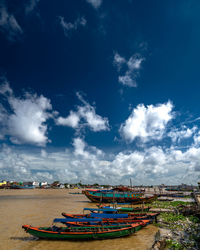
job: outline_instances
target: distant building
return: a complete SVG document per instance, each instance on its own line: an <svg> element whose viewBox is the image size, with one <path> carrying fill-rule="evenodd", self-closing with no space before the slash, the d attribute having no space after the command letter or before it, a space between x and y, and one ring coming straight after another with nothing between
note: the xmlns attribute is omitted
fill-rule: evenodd
<svg viewBox="0 0 200 250"><path fill-rule="evenodd" d="M64 184L60 184L60 186L58 186L62 189L66 187L65 186Z"/></svg>
<svg viewBox="0 0 200 250"><path fill-rule="evenodd" d="M49 184L46 182L40 182L39 186L42 187L47 186Z"/></svg>
<svg viewBox="0 0 200 250"><path fill-rule="evenodd" d="M39 187L40 183L35 181L31 184L35 187Z"/></svg>
<svg viewBox="0 0 200 250"><path fill-rule="evenodd" d="M8 181L4 181L0 182L0 187L6 186L7 182Z"/></svg>

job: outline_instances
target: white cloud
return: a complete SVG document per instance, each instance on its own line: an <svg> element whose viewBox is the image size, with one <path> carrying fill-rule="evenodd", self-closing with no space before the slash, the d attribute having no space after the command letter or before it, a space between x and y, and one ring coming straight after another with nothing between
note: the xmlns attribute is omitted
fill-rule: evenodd
<svg viewBox="0 0 200 250"><path fill-rule="evenodd" d="M35 8L39 2L41 0L28 0L30 1L26 4L25 8L25 12L26 14L30 14Z"/></svg>
<svg viewBox="0 0 200 250"><path fill-rule="evenodd" d="M141 68L141 64L143 60L144 62L144 58L142 58L139 54L135 54L137 55L132 55L134 56L130 57L127 63L128 67L131 72L135 70L139 70Z"/></svg>
<svg viewBox="0 0 200 250"><path fill-rule="evenodd" d="M60 24L64 31L65 36L69 36L69 32L75 30L77 30L80 26L84 26L82 27L86 26L87 22L85 18L83 18L85 17L77 18L74 23L68 22L70 23L65 22L64 17L60 16L57 18L59 18Z"/></svg>
<svg viewBox="0 0 200 250"><path fill-rule="evenodd" d="M8 135L11 141L16 144L34 144L40 146L44 146L48 142L46 121L48 119L51 117L51 114L47 111L52 109L52 107L49 100L43 96L38 96L35 94L31 94L27 93L23 98L14 97L13 92L7 82L0 89L2 90L1 93L6 97L12 113L8 112L5 107L1 106L0 115L3 121L3 128L1 128L1 135ZM6 94L9 93L9 95Z"/></svg>
<svg viewBox="0 0 200 250"><path fill-rule="evenodd" d="M95 132L100 131L107 130L109 129L108 124L108 120L105 118L103 118L95 113L95 110L93 106L87 105L88 106L79 107L78 109L78 113L86 122L85 126L86 125L93 131Z"/></svg>
<svg viewBox="0 0 200 250"><path fill-rule="evenodd" d="M189 138L192 137L192 136L195 132L197 129L197 127L195 126L192 128L191 129L186 127L187 126L183 126L180 130L176 128L177 129L172 129L168 134L169 138L170 136L173 142L179 142L183 139Z"/></svg>
<svg viewBox="0 0 200 250"><path fill-rule="evenodd" d="M84 159L93 160L98 158L96 157L102 156L104 155L102 151L93 146L88 146L82 138L78 137L76 138L74 138L73 143L74 151L74 155L76 156L80 156L84 158Z"/></svg>
<svg viewBox="0 0 200 250"><path fill-rule="evenodd" d="M113 63L117 68L119 72L121 68L124 63L126 63L125 57L124 59L122 56L120 56L117 52L114 54L114 58Z"/></svg>
<svg viewBox="0 0 200 250"><path fill-rule="evenodd" d="M123 57L121 56L117 53L115 53L113 63L117 68L120 73L122 65L126 65L127 69L123 74L118 77L118 81L122 84L129 87L137 87L137 78L138 78L141 67L142 62L145 60L140 54L135 54L132 56L127 60Z"/></svg>
<svg viewBox="0 0 200 250"><path fill-rule="evenodd" d="M47 153L43 148L41 151L41 156L45 158L49 155Z"/></svg>
<svg viewBox="0 0 200 250"><path fill-rule="evenodd" d="M137 138L138 137L139 138L144 142L145 142L151 139L159 140L162 139L163 134L165 131L166 126L169 121L173 118L172 110L173 106L171 102L169 100L168 102L163 104L159 104L155 106L153 105L149 105L146 107L142 104L139 105L135 108L133 110L131 114L125 122L120 127L120 132L123 138L128 141L131 142Z"/></svg>
<svg viewBox="0 0 200 250"><path fill-rule="evenodd" d="M6 33L7 39L11 41L14 41L18 39L23 32L14 15L8 13L6 6L1 3L0 4L0 30L2 30L2 32Z"/></svg>
<svg viewBox="0 0 200 250"><path fill-rule="evenodd" d="M65 118L61 117L58 117L57 122L56 120L57 125L59 125L68 126L73 128L77 128L79 124L80 118L78 114L72 111L71 110L69 116Z"/></svg>
<svg viewBox="0 0 200 250"><path fill-rule="evenodd" d="M194 138L194 143L197 147L198 146L200 145L200 131L198 131L198 133L194 135L193 140Z"/></svg>
<svg viewBox="0 0 200 250"><path fill-rule="evenodd" d="M70 126L70 127L80 129L84 127L89 127L92 131L96 132L105 130L109 130L109 124L108 119L100 116L101 115L96 114L95 108L85 101L79 93L77 93L77 95L79 99L83 104L82 106L77 106L77 110L76 112L72 111L70 111L70 115L66 118L60 117L57 118L56 123L57 125Z"/></svg>
<svg viewBox="0 0 200 250"><path fill-rule="evenodd" d="M119 76L118 79L119 82L126 86L133 87L137 87L137 84L135 80L133 79L132 78L127 71L126 74L122 76Z"/></svg>
<svg viewBox="0 0 200 250"><path fill-rule="evenodd" d="M86 151L85 150L86 145L84 141L80 138L75 138L73 142L74 150L74 154L77 155L83 156L85 158L89 158L89 153Z"/></svg>
<svg viewBox="0 0 200 250"><path fill-rule="evenodd" d="M170 185L184 183L191 184L196 184L199 178L200 166L200 148L192 146L185 151L177 150L172 147L163 149L162 147L156 146L144 149L139 151L137 150L126 152L122 151L116 154L98 154L98 149L88 145L82 138L75 138L73 142L74 149L51 151L44 152L28 151L26 148L20 151L13 147L4 146L0 147L0 174L1 178L11 180L29 180L48 181L59 180L62 182L72 183L81 181L84 183L117 184L129 184L130 177L134 181L134 185L152 185L166 183Z"/></svg>
<svg viewBox="0 0 200 250"><path fill-rule="evenodd" d="M102 2L102 0L85 0L92 5L95 9L97 9L101 6Z"/></svg>

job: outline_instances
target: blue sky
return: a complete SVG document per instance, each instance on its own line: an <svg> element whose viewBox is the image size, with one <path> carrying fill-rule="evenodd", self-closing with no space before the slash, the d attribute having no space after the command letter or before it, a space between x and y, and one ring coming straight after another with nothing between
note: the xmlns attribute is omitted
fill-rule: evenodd
<svg viewBox="0 0 200 250"><path fill-rule="evenodd" d="M109 184L129 184L131 178L133 184L196 184L199 178L200 164L200 119L199 98L200 82L199 69L200 41L199 17L200 1L183 0L179 1L151 1L117 0L113 1L97 0L84 0L51 2L43 0L0 1L0 179L28 180L74 182Z"/></svg>

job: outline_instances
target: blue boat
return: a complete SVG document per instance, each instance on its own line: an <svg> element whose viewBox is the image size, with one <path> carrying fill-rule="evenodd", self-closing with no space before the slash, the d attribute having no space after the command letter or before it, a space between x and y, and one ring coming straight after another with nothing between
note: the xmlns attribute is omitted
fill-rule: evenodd
<svg viewBox="0 0 200 250"><path fill-rule="evenodd" d="M75 219L67 218L56 218L52 221L55 223L59 223L74 222L102 222L102 219L100 218L79 218L81 219L73 218Z"/></svg>
<svg viewBox="0 0 200 250"><path fill-rule="evenodd" d="M10 188L11 189L32 189L36 188L32 185L19 185L13 184L15 185L11 185Z"/></svg>
<svg viewBox="0 0 200 250"><path fill-rule="evenodd" d="M93 218L128 218L128 214L117 214L103 213L90 213L90 216Z"/></svg>
<svg viewBox="0 0 200 250"><path fill-rule="evenodd" d="M117 213L117 209L109 207L104 207L106 208L85 208L82 210L87 211L94 212L94 211L98 212L107 213Z"/></svg>

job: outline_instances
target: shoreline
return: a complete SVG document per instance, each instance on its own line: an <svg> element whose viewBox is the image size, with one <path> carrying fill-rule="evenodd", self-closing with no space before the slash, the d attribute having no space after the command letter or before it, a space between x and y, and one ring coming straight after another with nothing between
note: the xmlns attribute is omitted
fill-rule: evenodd
<svg viewBox="0 0 200 250"><path fill-rule="evenodd" d="M63 189L37 189L33 190L0 190L0 200L1 202L0 213L2 217L1 224L2 232L0 236L0 249L21 249L25 250L36 249L63 249L67 248L71 250L86 250L84 249L90 250L97 249L95 250L108 249L116 250L125 249L142 249L149 250L154 242L155 235L158 230L158 228L151 224L143 229L128 237L123 237L110 240L95 241L83 242L57 241L37 240L30 237L21 229L21 225L30 224L33 226L47 226L51 225L53 219L61 217L61 212L76 213L82 213L84 207L92 207L96 208L96 204L91 203L84 195L77 195L69 194L73 189L69 190ZM11 221L13 223L7 223Z"/></svg>

